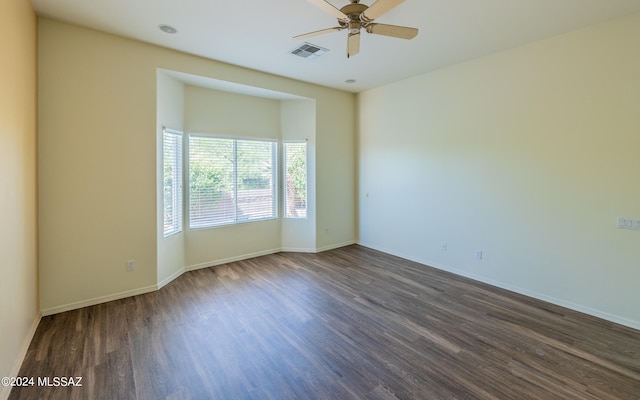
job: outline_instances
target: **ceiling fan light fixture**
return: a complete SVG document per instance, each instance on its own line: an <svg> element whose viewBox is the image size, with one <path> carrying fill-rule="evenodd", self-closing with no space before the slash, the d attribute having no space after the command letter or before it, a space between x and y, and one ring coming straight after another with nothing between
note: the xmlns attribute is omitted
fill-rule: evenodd
<svg viewBox="0 0 640 400"><path fill-rule="evenodd" d="M359 33L362 26L361 22L356 20L350 20L348 24L349 31L351 34L355 34Z"/></svg>

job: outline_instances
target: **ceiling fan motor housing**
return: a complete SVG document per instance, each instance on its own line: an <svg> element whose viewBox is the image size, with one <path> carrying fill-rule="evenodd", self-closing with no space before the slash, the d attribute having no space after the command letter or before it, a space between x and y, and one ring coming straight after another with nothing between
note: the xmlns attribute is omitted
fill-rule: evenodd
<svg viewBox="0 0 640 400"><path fill-rule="evenodd" d="M363 26L363 13L368 7L368 6L354 2L345 6L340 9L341 12L345 14L348 18L348 20L342 20L338 19L338 22L347 26L349 30L350 34L358 34Z"/></svg>
<svg viewBox="0 0 640 400"><path fill-rule="evenodd" d="M351 3L341 8L340 11L351 19L359 19L361 14L367 9L368 9L368 6L362 4L356 3Z"/></svg>

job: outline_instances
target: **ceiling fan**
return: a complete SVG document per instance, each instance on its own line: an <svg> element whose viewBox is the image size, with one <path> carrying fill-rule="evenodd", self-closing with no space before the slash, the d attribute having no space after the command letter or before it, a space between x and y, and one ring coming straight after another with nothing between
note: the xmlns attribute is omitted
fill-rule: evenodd
<svg viewBox="0 0 640 400"><path fill-rule="evenodd" d="M360 0L350 0L350 4L338 9L326 0L307 0L311 3L337 18L339 26L295 36L294 39L301 40L318 35L348 29L347 54L348 58L359 53L360 49L360 32L362 28L369 33L406 39L413 39L417 34L419 29L393 25L374 23L373 21L403 2L405 0L378 0L370 6L360 4Z"/></svg>

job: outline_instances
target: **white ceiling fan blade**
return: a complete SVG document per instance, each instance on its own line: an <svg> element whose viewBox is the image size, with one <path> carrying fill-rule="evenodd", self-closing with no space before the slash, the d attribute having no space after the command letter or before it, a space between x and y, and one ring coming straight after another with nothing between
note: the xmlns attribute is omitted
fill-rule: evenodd
<svg viewBox="0 0 640 400"><path fill-rule="evenodd" d="M415 37L418 33L418 29L414 28L392 25L371 23L366 27L366 31L369 33L393 37L398 38L407 39L411 39Z"/></svg>
<svg viewBox="0 0 640 400"><path fill-rule="evenodd" d="M293 39L299 40L303 40L312 37L341 30L344 28L340 27L332 27L334 28L329 28L312 32L307 33L305 34L294 36Z"/></svg>
<svg viewBox="0 0 640 400"><path fill-rule="evenodd" d="M378 0L373 4L366 10L364 11L362 15L366 21L371 21L376 19L397 6L405 0Z"/></svg>
<svg viewBox="0 0 640 400"><path fill-rule="evenodd" d="M332 15L338 19L348 19L348 17L338 9L328 2L324 0L306 0L309 2L313 4L317 7Z"/></svg>
<svg viewBox="0 0 640 400"><path fill-rule="evenodd" d="M348 37L347 50L347 57L350 58L350 57L358 54L360 50L360 33L350 33Z"/></svg>

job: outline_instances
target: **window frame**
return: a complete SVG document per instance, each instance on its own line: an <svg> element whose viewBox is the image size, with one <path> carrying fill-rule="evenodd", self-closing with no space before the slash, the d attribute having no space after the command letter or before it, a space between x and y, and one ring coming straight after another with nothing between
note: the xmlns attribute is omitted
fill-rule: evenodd
<svg viewBox="0 0 640 400"><path fill-rule="evenodd" d="M184 135L182 131L167 128L163 128L162 137L162 179L163 195L162 199L163 225L163 237L166 238L182 233L184 228L184 194L183 190L184 184ZM172 228L168 231L166 222L167 216L167 205L165 193L167 187L165 183L167 178L165 171L165 163L167 159L167 149L166 142L168 136L172 136L175 144L175 157L172 161L174 173L171 188L173 219L173 224L169 225Z"/></svg>
<svg viewBox="0 0 640 400"><path fill-rule="evenodd" d="M282 167L283 191L283 199L282 203L283 209L283 219L309 219L308 204L309 171L308 164L309 166L309 151L308 140L304 139L298 140L282 140L283 151L282 149L283 156ZM305 206L305 211L304 216L289 216L288 211L289 204L287 199L288 183L287 177L288 175L287 144L304 144L305 152L305 200L304 198Z"/></svg>
<svg viewBox="0 0 640 400"><path fill-rule="evenodd" d="M186 207L186 221L190 230L196 230L213 229L232 226L241 224L275 220L279 218L279 213L278 206L279 202L278 189L279 185L278 178L278 170L280 166L278 159L279 152L278 145L278 139L257 137L245 137L230 135L217 134L194 132L189 132L186 138L185 165L187 187L185 191ZM192 219L192 213L191 202L192 198L191 187L191 137L227 140L233 141L233 185L234 211L234 217L232 222L211 223L194 225ZM271 160L271 178L272 182L271 187L271 216L259 218L238 219L238 193L239 189L238 174L238 156L237 154L238 142L255 142L270 143L272 151Z"/></svg>

